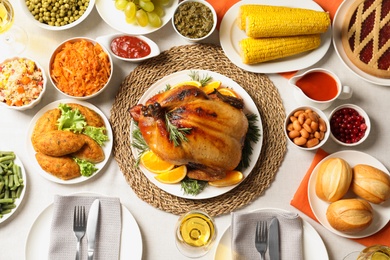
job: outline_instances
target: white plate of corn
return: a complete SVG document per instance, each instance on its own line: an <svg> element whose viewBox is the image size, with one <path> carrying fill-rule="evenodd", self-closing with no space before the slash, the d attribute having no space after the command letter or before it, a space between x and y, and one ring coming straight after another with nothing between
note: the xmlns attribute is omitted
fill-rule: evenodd
<svg viewBox="0 0 390 260"><path fill-rule="evenodd" d="M331 22L328 13L323 10L316 2L308 0L295 1L283 0L244 0L238 2L227 11L221 23L220 30L220 42L226 56L237 66L248 71L258 73L279 73L300 70L311 66L319 61L327 52L331 43ZM291 25L302 23L305 22L311 27L309 29L303 26L295 26L295 30ZM248 6L245 12L240 6ZM258 5L253 9L249 7L254 4ZM293 30L295 35L290 35ZM315 18L317 22L312 22ZM310 34L306 33L310 30Z"/></svg>

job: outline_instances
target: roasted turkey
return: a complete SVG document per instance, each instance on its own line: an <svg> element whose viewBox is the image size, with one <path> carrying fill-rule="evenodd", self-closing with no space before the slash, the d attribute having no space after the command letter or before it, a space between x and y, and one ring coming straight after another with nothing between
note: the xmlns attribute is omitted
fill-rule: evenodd
<svg viewBox="0 0 390 260"><path fill-rule="evenodd" d="M222 95L217 91L208 95L199 88L186 85L157 94L149 99L145 104L140 104L131 108L130 112L132 117L138 124L141 134L151 150L164 160L177 165L187 165L188 171L187 176L193 179L211 181L223 178L227 171L235 169L241 160L243 146L248 127L248 121L243 111L243 101L238 98ZM166 117L170 124L179 129L183 128L190 129L185 135L186 140L182 140L177 145L171 139L168 131Z"/></svg>

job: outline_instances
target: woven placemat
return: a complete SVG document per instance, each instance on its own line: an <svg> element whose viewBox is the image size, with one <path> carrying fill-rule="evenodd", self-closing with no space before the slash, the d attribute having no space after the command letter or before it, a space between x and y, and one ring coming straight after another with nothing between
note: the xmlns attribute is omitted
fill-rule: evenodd
<svg viewBox="0 0 390 260"><path fill-rule="evenodd" d="M114 147L113 152L116 160L126 180L138 197L153 206L164 211L179 215L187 211L194 209L204 210L213 216L229 213L250 203L261 195L270 186L283 159L286 149L286 139L282 129L285 113L280 96L276 88L266 75L247 72L237 67L228 60L220 46L205 44L195 44L174 47L162 53L158 56L142 63L133 70L123 81L115 99L111 112L110 120L114 134ZM135 105L147 89L156 81L176 71L199 69L213 71L229 77L245 89L252 98L260 113L263 127L263 143L260 157L251 173L240 185L228 192L217 197L201 200L180 198L165 192L150 182L147 178L135 165L135 160L131 152L130 135L130 128L131 118L129 109Z"/></svg>

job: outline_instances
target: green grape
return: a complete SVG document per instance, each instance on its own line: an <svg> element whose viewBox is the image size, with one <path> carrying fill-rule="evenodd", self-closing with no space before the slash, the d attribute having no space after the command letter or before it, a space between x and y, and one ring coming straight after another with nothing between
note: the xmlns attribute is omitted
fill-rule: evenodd
<svg viewBox="0 0 390 260"><path fill-rule="evenodd" d="M165 6L169 4L170 2L170 0L153 0L155 4L159 4Z"/></svg>
<svg viewBox="0 0 390 260"><path fill-rule="evenodd" d="M127 19L131 19L135 17L137 8L135 4L132 2L128 2L124 10L125 15Z"/></svg>
<svg viewBox="0 0 390 260"><path fill-rule="evenodd" d="M125 19L128 24L134 24L136 21L135 14L134 16L130 18L126 16Z"/></svg>
<svg viewBox="0 0 390 260"><path fill-rule="evenodd" d="M120 10L124 10L128 2L128 0L116 0L115 3L115 5L116 9Z"/></svg>
<svg viewBox="0 0 390 260"><path fill-rule="evenodd" d="M153 11L154 12L160 17L164 16L165 13L164 8L160 7L162 6L155 5L155 7Z"/></svg>
<svg viewBox="0 0 390 260"><path fill-rule="evenodd" d="M162 24L162 22L159 16L153 11L151 12L147 12L149 23L151 26L156 27L160 27Z"/></svg>
<svg viewBox="0 0 390 260"><path fill-rule="evenodd" d="M153 11L154 9L154 4L152 2L148 1L140 0L139 3L140 6L144 11L149 12Z"/></svg>
<svg viewBox="0 0 390 260"><path fill-rule="evenodd" d="M137 9L136 16L136 20L139 25L143 27L147 26L149 22L148 19L148 17L146 13L143 9L139 9L138 11Z"/></svg>

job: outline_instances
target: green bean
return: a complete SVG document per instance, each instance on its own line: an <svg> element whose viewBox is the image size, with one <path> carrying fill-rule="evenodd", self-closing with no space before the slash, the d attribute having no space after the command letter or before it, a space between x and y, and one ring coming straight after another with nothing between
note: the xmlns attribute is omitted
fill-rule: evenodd
<svg viewBox="0 0 390 260"><path fill-rule="evenodd" d="M10 213L16 206L15 201L20 197L24 187L24 182L23 177L20 166L15 163L16 155L12 152L4 152L0 151L0 218L6 214Z"/></svg>
<svg viewBox="0 0 390 260"><path fill-rule="evenodd" d="M9 203L14 203L14 199L10 198L2 198L4 199L0 199L0 204Z"/></svg>

